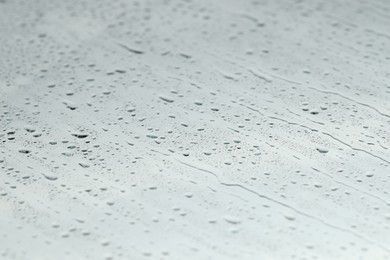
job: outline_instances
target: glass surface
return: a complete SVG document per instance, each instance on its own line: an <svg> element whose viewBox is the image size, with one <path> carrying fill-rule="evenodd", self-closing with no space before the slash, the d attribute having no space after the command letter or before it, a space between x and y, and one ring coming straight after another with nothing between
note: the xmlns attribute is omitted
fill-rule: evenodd
<svg viewBox="0 0 390 260"><path fill-rule="evenodd" d="M383 0L284 1L248 0L237 1L181 0L127 1L123 0L0 0L0 260L106 259L229 259L251 260L286 259L390 259L390 2Z"/></svg>

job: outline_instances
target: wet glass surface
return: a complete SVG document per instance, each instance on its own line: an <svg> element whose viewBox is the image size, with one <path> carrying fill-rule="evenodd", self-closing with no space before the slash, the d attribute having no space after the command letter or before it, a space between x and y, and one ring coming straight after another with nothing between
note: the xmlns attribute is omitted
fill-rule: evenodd
<svg viewBox="0 0 390 260"><path fill-rule="evenodd" d="M106 259L390 259L390 32L390 2L382 0L367 1L284 1L246 0L240 1L174 0L136 1L80 0L55 1L43 0L0 0L0 259Z"/></svg>

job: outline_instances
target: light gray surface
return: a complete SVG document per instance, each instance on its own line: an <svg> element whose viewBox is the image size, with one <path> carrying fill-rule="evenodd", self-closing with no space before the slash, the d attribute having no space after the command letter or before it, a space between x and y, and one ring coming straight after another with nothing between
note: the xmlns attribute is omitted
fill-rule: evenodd
<svg viewBox="0 0 390 260"><path fill-rule="evenodd" d="M390 73L390 2L385 0L347 1L205 1L104 1L0 0L0 259L249 259L390 259Z"/></svg>

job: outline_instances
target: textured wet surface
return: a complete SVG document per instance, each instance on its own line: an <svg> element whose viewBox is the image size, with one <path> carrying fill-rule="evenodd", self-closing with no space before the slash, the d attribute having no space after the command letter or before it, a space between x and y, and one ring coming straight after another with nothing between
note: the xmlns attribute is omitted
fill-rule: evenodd
<svg viewBox="0 0 390 260"><path fill-rule="evenodd" d="M97 1L1 0L0 9L0 259L7 259L351 259L390 259L390 32L390 1L337 1L205 1Z"/></svg>

